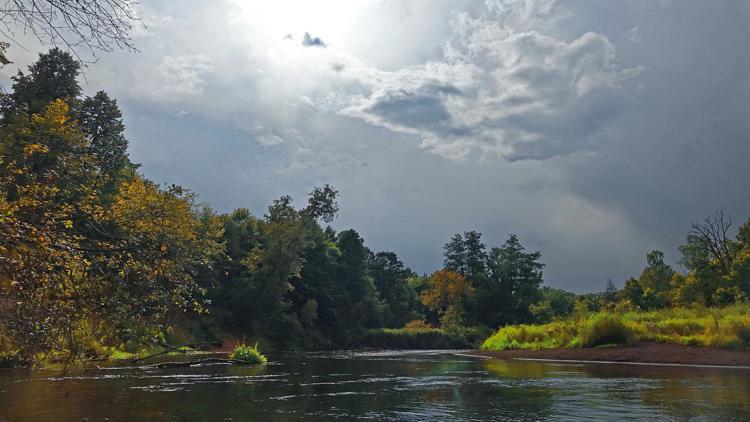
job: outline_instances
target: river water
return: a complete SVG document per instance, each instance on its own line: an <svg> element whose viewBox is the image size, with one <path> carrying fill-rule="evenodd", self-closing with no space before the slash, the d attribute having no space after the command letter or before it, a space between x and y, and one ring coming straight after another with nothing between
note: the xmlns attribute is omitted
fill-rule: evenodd
<svg viewBox="0 0 750 422"><path fill-rule="evenodd" d="M66 374L37 370L0 370L0 421L146 421L151 420L220 421L370 419L375 420L668 420L750 420L750 370L613 364L581 364L483 359L464 356L445 351L425 352L403 352L382 352L287 353L269 356L272 362L259 367L217 366L147 370L130 367L90 370Z"/></svg>

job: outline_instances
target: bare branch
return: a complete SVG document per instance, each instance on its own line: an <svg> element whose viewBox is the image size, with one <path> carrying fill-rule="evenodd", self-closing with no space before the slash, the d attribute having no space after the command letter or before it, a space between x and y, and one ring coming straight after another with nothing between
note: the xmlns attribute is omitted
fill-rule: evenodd
<svg viewBox="0 0 750 422"><path fill-rule="evenodd" d="M110 52L115 48L137 51L130 33L134 23L142 22L133 7L137 4L129 0L5 0L0 10L0 34L12 41L17 42L14 28L21 27L25 33L30 33L44 44L56 46L63 45L82 61L78 53L79 48L88 49L93 57L100 51Z"/></svg>
<svg viewBox="0 0 750 422"><path fill-rule="evenodd" d="M732 242L728 234L732 224L731 216L719 210L712 216L705 218L702 222L693 223L690 235L700 239L712 258L717 261L721 270L724 274L728 274L730 270L734 257L731 246Z"/></svg>

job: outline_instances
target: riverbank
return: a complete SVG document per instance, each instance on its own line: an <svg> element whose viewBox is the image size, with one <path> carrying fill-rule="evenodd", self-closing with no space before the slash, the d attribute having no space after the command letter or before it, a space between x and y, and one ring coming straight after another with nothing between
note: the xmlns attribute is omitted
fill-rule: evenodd
<svg viewBox="0 0 750 422"><path fill-rule="evenodd" d="M532 350L526 350L476 351L465 354L473 356L506 359L528 359L574 361L619 362L636 363L673 364L728 366L750 366L750 351L744 350L734 350L710 347L688 346L676 344L649 342L641 342L636 344L602 348L563 348Z"/></svg>

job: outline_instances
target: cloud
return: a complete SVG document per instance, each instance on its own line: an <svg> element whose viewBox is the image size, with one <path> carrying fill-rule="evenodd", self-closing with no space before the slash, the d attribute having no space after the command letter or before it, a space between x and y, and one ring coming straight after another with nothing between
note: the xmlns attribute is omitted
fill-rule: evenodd
<svg viewBox="0 0 750 422"><path fill-rule="evenodd" d="M318 37L313 37L307 32L305 32L304 35L302 42L302 45L306 47L318 47L325 48L326 46L325 42L320 38Z"/></svg>
<svg viewBox="0 0 750 422"><path fill-rule="evenodd" d="M158 67L158 71L160 79L158 91L160 95L180 94L191 95L197 95L201 93L206 83L205 76L211 69L211 61L207 56L200 54L185 54L187 55L164 56Z"/></svg>
<svg viewBox="0 0 750 422"><path fill-rule="evenodd" d="M284 139L272 133L267 133L269 134L264 134L257 137L256 136L256 140L262 145L267 147L272 146L279 145L285 143Z"/></svg>
<svg viewBox="0 0 750 422"><path fill-rule="evenodd" d="M606 125L627 106L643 69L639 67L622 67L617 60L616 47L603 34L588 32L568 42L531 30L522 32L507 26L495 15L475 18L462 14L455 17L453 36L444 46L443 59L393 72L376 72L376 77L365 76L359 81L370 90L363 95L351 97L348 105L341 112L396 131L418 135L424 147L448 158L463 159L472 151L478 151L483 155L499 155L510 161L525 159L541 159L596 149L606 142Z"/></svg>

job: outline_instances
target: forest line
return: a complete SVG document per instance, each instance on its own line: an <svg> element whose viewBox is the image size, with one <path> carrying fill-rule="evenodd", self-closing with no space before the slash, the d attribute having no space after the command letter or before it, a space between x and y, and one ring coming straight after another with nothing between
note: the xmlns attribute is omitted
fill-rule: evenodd
<svg viewBox="0 0 750 422"><path fill-rule="evenodd" d="M80 63L67 53L53 48L13 79L12 89L0 99L0 351L25 362L48 361L68 363L111 355L116 351L136 352L159 344L222 340L229 337L258 339L270 348L324 349L393 342L396 337L425 332L476 342L500 327L516 324L546 324L586 313L606 312L619 313L693 307L723 307L746 302L750 296L750 220L744 223L735 237L730 237L731 221L722 211L693 226L680 249L684 273L671 268L660 251L648 252L644 271L617 290L611 280L603 292L579 295L544 286L542 253L525 249L517 235L510 235L501 246L487 247L476 230L454 235L444 246L444 266L428 276L417 274L402 263L393 251L372 252L355 229L335 231L329 225L338 214L337 191L329 185L314 188L301 208L287 194L272 202L264 216L255 216L244 207L222 215L198 201L197 196L181 186L160 186L145 178L128 156L123 118L115 100L104 92L84 97L79 83Z"/></svg>

